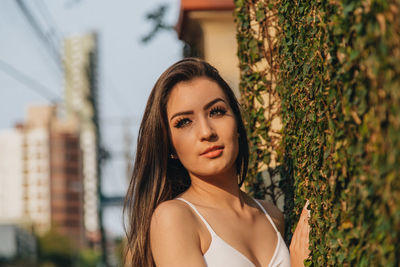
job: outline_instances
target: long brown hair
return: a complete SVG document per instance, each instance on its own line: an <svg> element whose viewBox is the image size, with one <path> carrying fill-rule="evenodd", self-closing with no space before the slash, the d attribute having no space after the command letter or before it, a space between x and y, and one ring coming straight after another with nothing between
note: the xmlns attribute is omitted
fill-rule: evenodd
<svg viewBox="0 0 400 267"><path fill-rule="evenodd" d="M173 150L169 135L169 127L166 112L166 106L171 89L180 82L189 81L197 77L206 77L216 82L221 88L229 100L229 104L235 116L239 135L239 152L236 161L236 165L238 176L238 185L241 186L246 176L249 156L246 133L242 119L238 102L233 92L227 83L222 79L217 70L205 61L194 58L186 58L169 67L158 79L150 94L139 130L135 162L132 176L125 200L124 215L127 214L129 221L127 232L127 247L125 260L128 266L149 267L155 266L151 251L149 233L151 217L157 205L164 201L174 198L189 188L191 182L187 171L179 160L169 158L170 154Z"/></svg>

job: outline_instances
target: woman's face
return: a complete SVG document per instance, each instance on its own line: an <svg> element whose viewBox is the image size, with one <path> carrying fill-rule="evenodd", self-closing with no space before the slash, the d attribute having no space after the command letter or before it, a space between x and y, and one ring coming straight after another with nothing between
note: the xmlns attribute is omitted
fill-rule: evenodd
<svg viewBox="0 0 400 267"><path fill-rule="evenodd" d="M170 94L167 104L167 114L172 143L175 150L175 154L190 174L199 177L210 177L214 175L236 173L236 168L235 163L238 153L239 146L238 141L238 135L236 121L228 100L223 91L216 82L204 77L200 77L186 82L181 82L174 86Z"/></svg>

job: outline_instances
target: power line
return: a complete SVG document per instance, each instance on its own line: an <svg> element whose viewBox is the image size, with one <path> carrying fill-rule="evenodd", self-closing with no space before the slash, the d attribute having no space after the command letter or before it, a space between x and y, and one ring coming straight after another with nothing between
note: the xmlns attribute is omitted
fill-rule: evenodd
<svg viewBox="0 0 400 267"><path fill-rule="evenodd" d="M44 32L43 30L39 25L35 18L30 11L28 7L24 4L23 0L16 0L17 3L23 13L31 26L34 30L35 32L45 45L47 48L47 50L58 68L58 70L62 72L61 56L58 50Z"/></svg>
<svg viewBox="0 0 400 267"><path fill-rule="evenodd" d="M49 88L32 78L0 59L0 68L3 72L7 74L16 80L22 83L29 88L33 90L40 95L46 99L53 103L59 101L60 97L55 95Z"/></svg>
<svg viewBox="0 0 400 267"><path fill-rule="evenodd" d="M46 17L50 20L51 25L53 25L55 29L56 32L61 32L52 14L46 4L43 0L39 0L41 1L37 1L38 5L39 3L42 11L42 15Z"/></svg>
<svg viewBox="0 0 400 267"><path fill-rule="evenodd" d="M36 5L38 8L49 27L50 30L48 31L51 37L54 37L55 41L57 47L59 47L61 42L60 32L61 32L55 20L47 6L43 0L39 0L41 1L35 1Z"/></svg>

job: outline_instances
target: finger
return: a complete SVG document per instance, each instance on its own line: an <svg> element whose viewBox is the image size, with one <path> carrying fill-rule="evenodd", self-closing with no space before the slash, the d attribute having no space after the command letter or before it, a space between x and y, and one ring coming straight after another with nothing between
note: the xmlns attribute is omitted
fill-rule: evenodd
<svg viewBox="0 0 400 267"><path fill-rule="evenodd" d="M299 237L298 238L299 234L299 222L298 225L296 227L292 237L291 243L290 247L291 245L291 249L296 248L298 244L297 245L298 241Z"/></svg>
<svg viewBox="0 0 400 267"><path fill-rule="evenodd" d="M309 218L308 214L308 210L307 209L303 209L301 215L300 214L300 219L298 220L303 221Z"/></svg>
<svg viewBox="0 0 400 267"><path fill-rule="evenodd" d="M305 219L302 219L300 229L300 237L302 238L306 237L307 231L307 227Z"/></svg>
<svg viewBox="0 0 400 267"><path fill-rule="evenodd" d="M300 235L302 239L308 239L308 218L306 216L302 216L302 217L299 223L301 223L300 230Z"/></svg>
<svg viewBox="0 0 400 267"><path fill-rule="evenodd" d="M303 213L307 214L307 217L310 218L310 210L308 209L309 205L309 200L307 200L303 208L302 213L303 215Z"/></svg>
<svg viewBox="0 0 400 267"><path fill-rule="evenodd" d="M308 255L310 251L309 248L309 237L310 227L308 221L308 219L306 219L302 228L301 238L303 241L304 246L303 250L304 250L306 255Z"/></svg>
<svg viewBox="0 0 400 267"><path fill-rule="evenodd" d="M307 237L306 246L306 250L307 254L310 254L309 243L310 228L308 225L307 230Z"/></svg>
<svg viewBox="0 0 400 267"><path fill-rule="evenodd" d="M308 208L309 206L309 202L307 199L307 201L303 208L302 213L304 212L304 213L308 214L309 212Z"/></svg>
<svg viewBox="0 0 400 267"><path fill-rule="evenodd" d="M304 219L300 218L295 230L292 241L293 240L295 242L292 244L296 247L300 246L301 244L302 234L304 226Z"/></svg>

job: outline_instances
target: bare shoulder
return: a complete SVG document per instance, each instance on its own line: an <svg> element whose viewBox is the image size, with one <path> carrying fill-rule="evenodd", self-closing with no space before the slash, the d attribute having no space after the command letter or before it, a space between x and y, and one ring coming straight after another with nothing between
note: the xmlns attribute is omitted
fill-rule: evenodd
<svg viewBox="0 0 400 267"><path fill-rule="evenodd" d="M193 213L187 205L181 201L177 200L169 200L158 205L151 218L150 229L150 244L152 253L156 266L188 266L189 262L193 262L195 266L203 266L202 263L203 260L200 248L200 241L198 231L197 222ZM185 254L185 258L181 256Z"/></svg>
<svg viewBox="0 0 400 267"><path fill-rule="evenodd" d="M159 204L154 211L152 216L151 221L150 231L154 231L158 232L161 231L175 231L175 228L178 233L184 230L189 231L195 231L196 227L195 223L196 223L193 213L187 205L181 201L177 200L169 200Z"/></svg>
<svg viewBox="0 0 400 267"><path fill-rule="evenodd" d="M285 230L285 220L283 212L271 201L267 200L258 200L268 213L274 222L282 236L284 236Z"/></svg>
<svg viewBox="0 0 400 267"><path fill-rule="evenodd" d="M171 220L175 221L179 221L182 219L190 219L192 216L193 218L192 213L188 205L178 200L170 200L160 203L153 212L152 221L171 221Z"/></svg>

